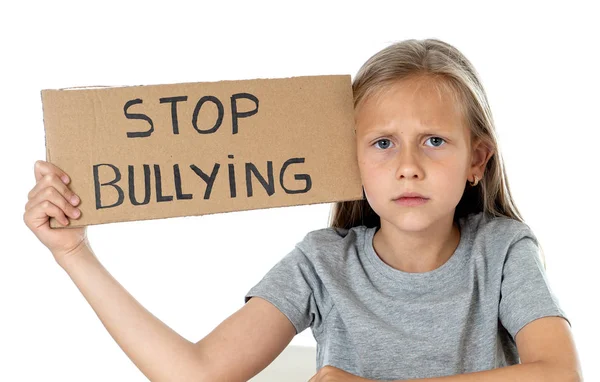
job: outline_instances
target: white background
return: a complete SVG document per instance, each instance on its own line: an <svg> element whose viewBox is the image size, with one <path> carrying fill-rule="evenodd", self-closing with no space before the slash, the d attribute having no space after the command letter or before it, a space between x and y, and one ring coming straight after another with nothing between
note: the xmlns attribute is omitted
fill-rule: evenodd
<svg viewBox="0 0 600 382"><path fill-rule="evenodd" d="M568 2L563 6L540 3L504 3L494 6L481 2L381 2L372 0L364 3L282 2L270 4L257 2L161 2L153 5L149 2L10 2L0 10L0 156L3 166L1 181L0 280L0 381L60 381L142 381L146 379L114 342L72 282L21 220L28 191L34 186L33 165L36 159L46 159L40 89L96 85L134 85L329 74L354 74L368 57L394 41L410 38L439 38L456 46L473 62L481 77L491 103L514 197L520 210L544 246L550 283L571 321L586 380L600 380L596 357L599 338L596 310L598 286L598 144L600 140L598 116L598 39L597 14L587 3ZM310 230L326 227L330 204L324 204L214 215L90 226L88 233L94 251L110 272L150 311L189 340L197 341L242 305L244 294ZM294 339L292 344L315 345L309 329Z"/></svg>

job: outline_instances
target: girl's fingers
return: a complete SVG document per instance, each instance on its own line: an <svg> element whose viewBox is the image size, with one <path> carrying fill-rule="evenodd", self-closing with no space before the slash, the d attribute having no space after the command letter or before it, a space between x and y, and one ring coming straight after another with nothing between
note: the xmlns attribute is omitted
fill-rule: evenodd
<svg viewBox="0 0 600 382"><path fill-rule="evenodd" d="M25 207L25 211L35 208L40 205L46 206L45 202L49 202L51 205L60 209L63 217L66 215L73 218L79 218L79 210L70 203L65 198L56 188L49 186L36 194L33 198L28 201Z"/></svg>
<svg viewBox="0 0 600 382"><path fill-rule="evenodd" d="M40 179L29 193L28 196L29 201L36 199L41 192L49 193L48 188L53 188L57 190L61 195L73 205L77 205L79 201L74 192L70 190L68 186L61 181L57 174L53 173L50 173L45 175ZM75 200L71 199L76 196ZM28 207L26 204L26 210Z"/></svg>
<svg viewBox="0 0 600 382"><path fill-rule="evenodd" d="M43 200L26 211L24 215L24 220L30 228L33 230L47 223L50 217L54 217L60 223L66 226L69 222L62 209L57 206L48 200Z"/></svg>
<svg viewBox="0 0 600 382"><path fill-rule="evenodd" d="M56 166L46 161L39 160L34 163L34 170L36 182L37 182L45 176L52 173L57 175L57 177L63 179L64 183L68 184L70 180L67 174L62 170Z"/></svg>

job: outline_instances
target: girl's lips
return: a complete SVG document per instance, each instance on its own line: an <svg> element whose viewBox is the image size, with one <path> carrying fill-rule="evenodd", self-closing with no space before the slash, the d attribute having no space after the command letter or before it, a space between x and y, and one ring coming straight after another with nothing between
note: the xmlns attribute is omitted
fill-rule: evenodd
<svg viewBox="0 0 600 382"><path fill-rule="evenodd" d="M404 192L396 198L395 199L403 198L408 197L418 197L427 199L428 198L419 193L415 192Z"/></svg>
<svg viewBox="0 0 600 382"><path fill-rule="evenodd" d="M429 200L427 198L419 197L403 197L393 200L398 204L402 205L403 206L416 206L424 204Z"/></svg>

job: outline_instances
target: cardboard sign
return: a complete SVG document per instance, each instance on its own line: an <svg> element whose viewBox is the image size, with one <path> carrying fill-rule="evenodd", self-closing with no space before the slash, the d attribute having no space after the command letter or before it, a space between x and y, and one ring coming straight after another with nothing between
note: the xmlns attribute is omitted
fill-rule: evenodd
<svg viewBox="0 0 600 382"><path fill-rule="evenodd" d="M362 187L357 163L351 82L350 75L334 75L182 84L83 89L45 90L41 91L46 135L46 160L64 170L72 179L70 187L80 198L81 218L71 221L70 227L116 222L197 215L265 208L362 199ZM52 217L51 227L61 227Z"/></svg>

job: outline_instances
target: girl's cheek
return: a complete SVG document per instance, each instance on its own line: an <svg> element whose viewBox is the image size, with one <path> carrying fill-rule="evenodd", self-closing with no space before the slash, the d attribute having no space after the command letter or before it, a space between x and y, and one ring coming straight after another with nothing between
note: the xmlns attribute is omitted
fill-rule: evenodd
<svg viewBox="0 0 600 382"><path fill-rule="evenodd" d="M362 152L358 153L358 159L362 167L371 169L380 166L388 160L390 154L383 154L385 153L375 151L371 148L368 148Z"/></svg>
<svg viewBox="0 0 600 382"><path fill-rule="evenodd" d="M429 150L425 150L425 156L429 158L434 161L443 161L447 162L449 159L453 159L456 157L456 153L449 149L433 149Z"/></svg>
<svg viewBox="0 0 600 382"><path fill-rule="evenodd" d="M365 160L375 165L381 165L392 160L397 156L398 152L392 148L384 150L379 150L375 148L369 148L365 154Z"/></svg>

